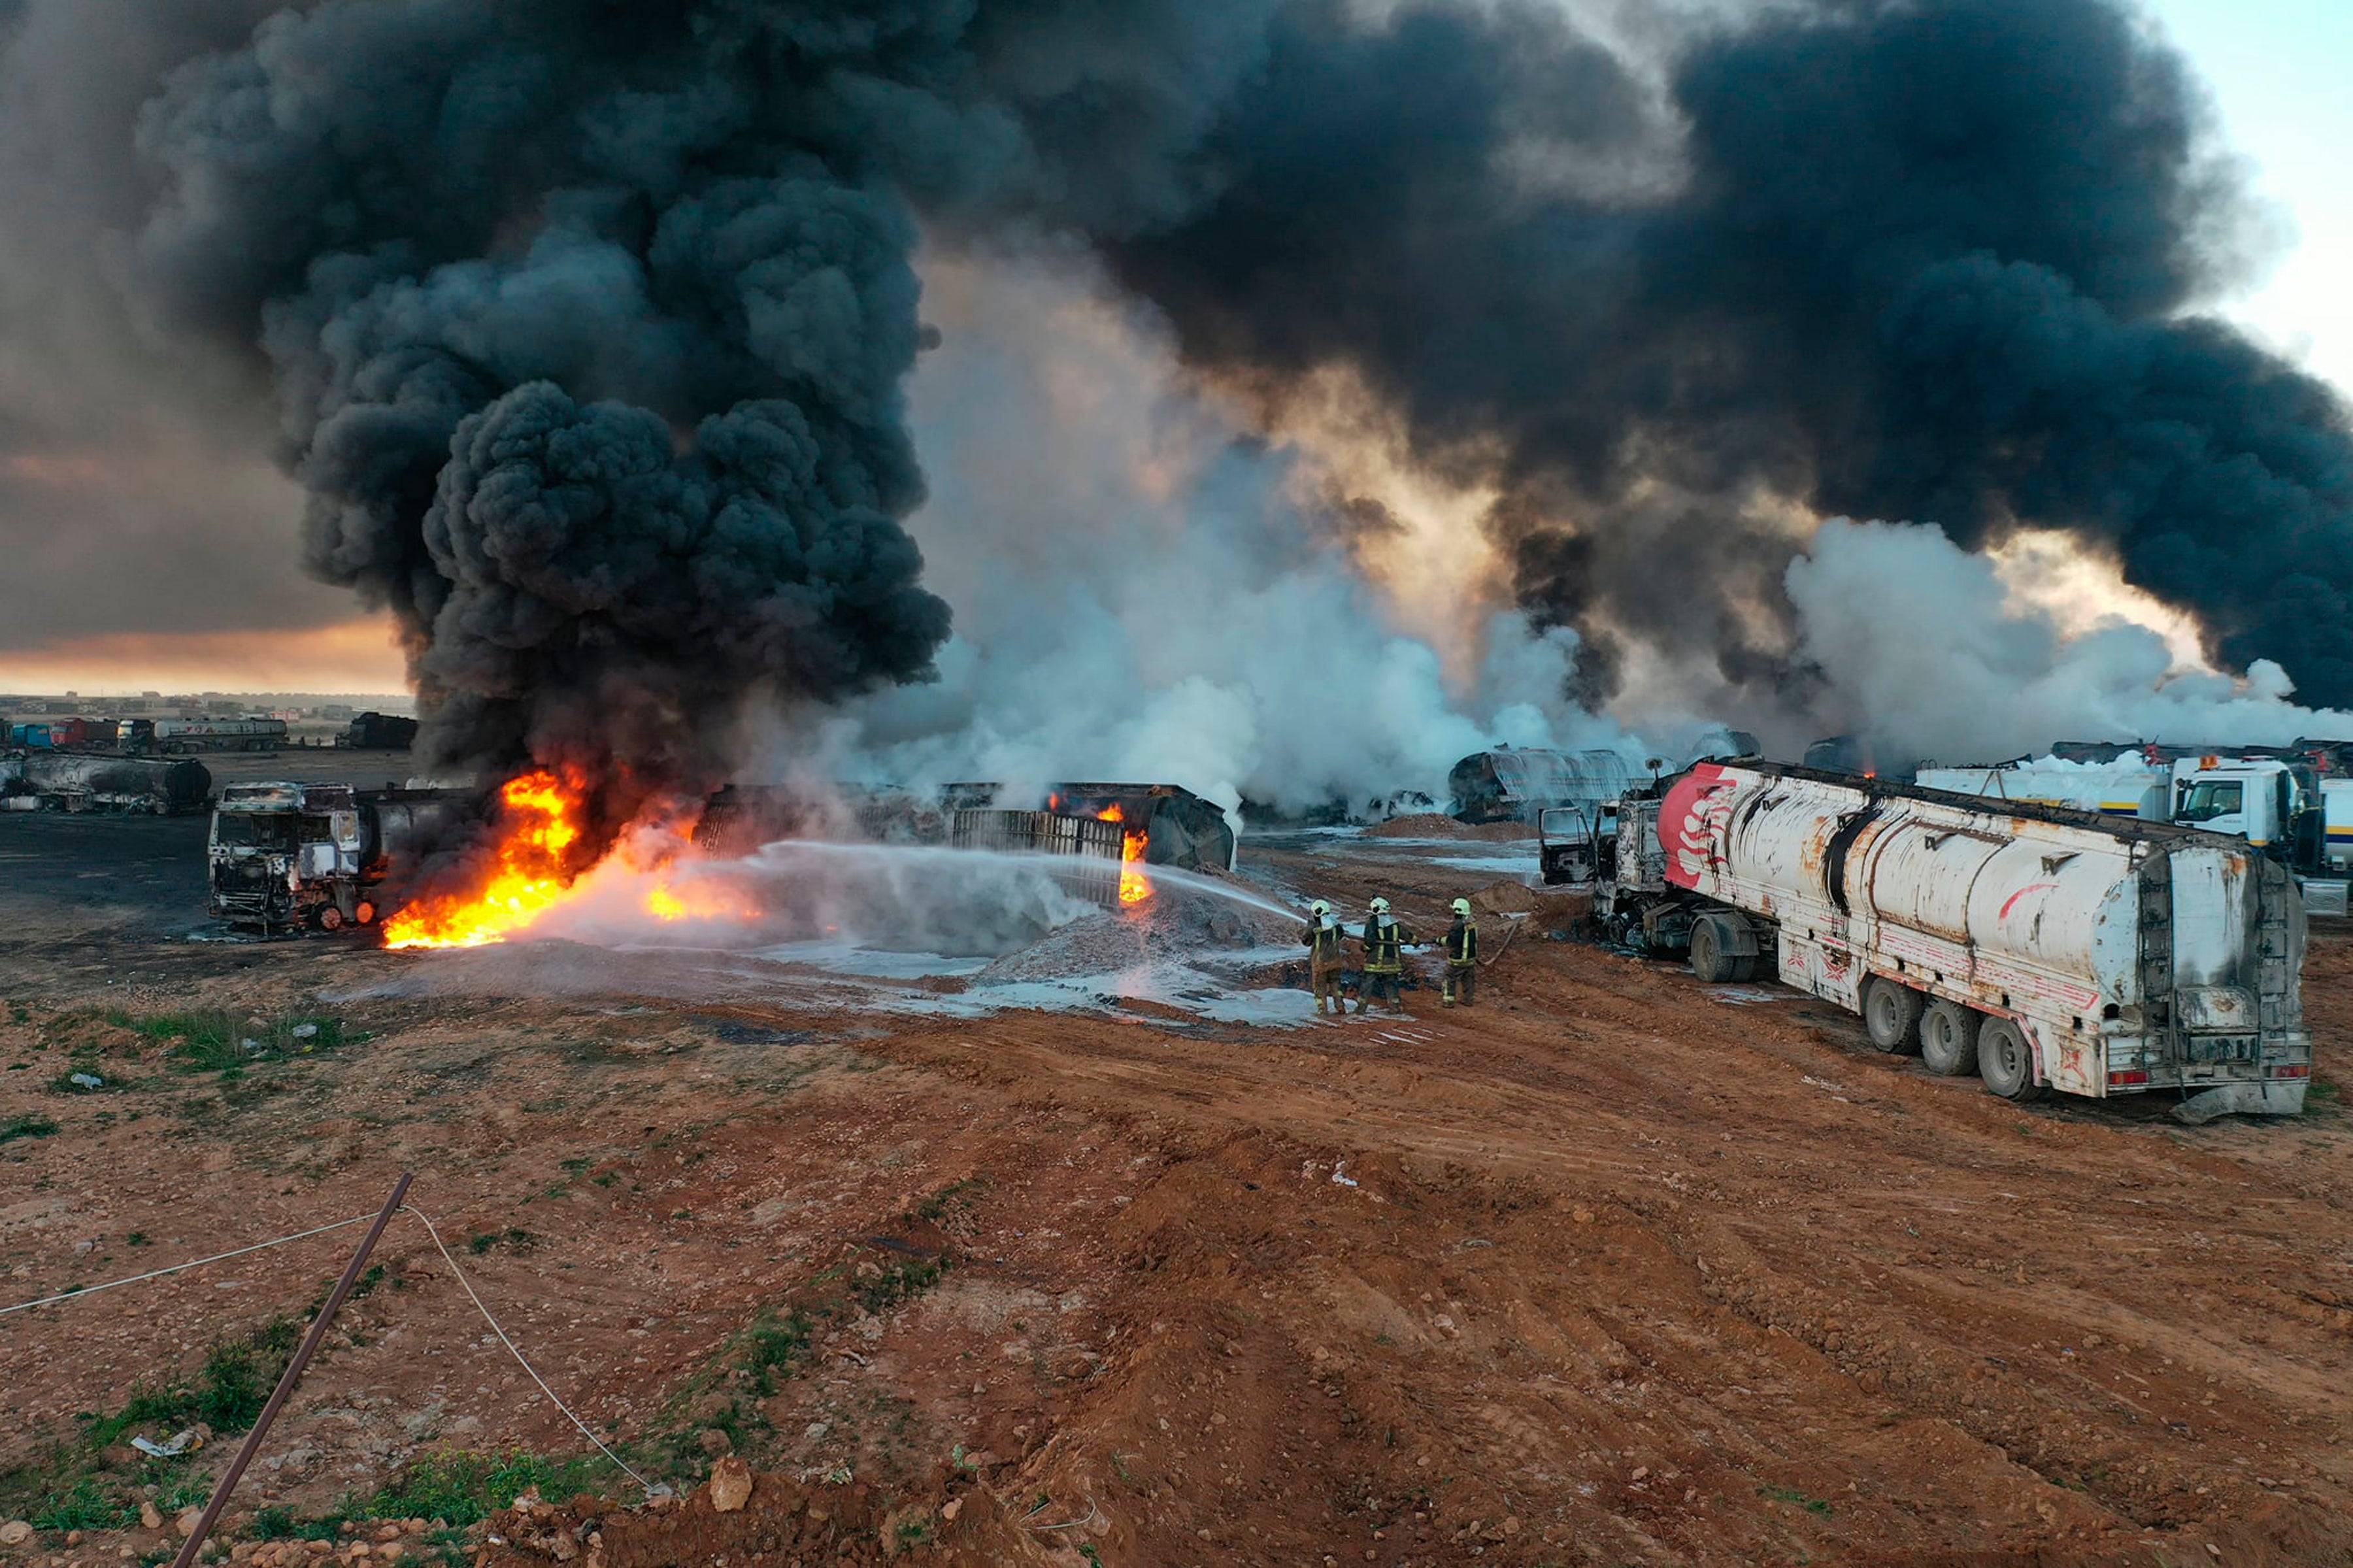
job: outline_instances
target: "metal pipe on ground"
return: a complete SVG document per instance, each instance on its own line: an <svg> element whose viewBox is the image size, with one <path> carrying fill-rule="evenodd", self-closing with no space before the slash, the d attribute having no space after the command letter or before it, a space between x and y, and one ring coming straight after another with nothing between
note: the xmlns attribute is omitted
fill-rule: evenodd
<svg viewBox="0 0 2353 1568"><path fill-rule="evenodd" d="M354 1286L380 1237L401 1206L414 1176L405 1171L313 1321L239 1450L217 1485L198 1522L175 1560L173 1568L191 1568L227 1500L318 1348L339 1309Z"/></svg>

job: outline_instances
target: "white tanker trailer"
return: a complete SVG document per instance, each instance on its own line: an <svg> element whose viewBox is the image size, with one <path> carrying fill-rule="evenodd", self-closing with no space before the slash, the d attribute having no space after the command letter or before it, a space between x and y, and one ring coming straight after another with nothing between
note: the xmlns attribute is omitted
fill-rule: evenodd
<svg viewBox="0 0 2353 1568"><path fill-rule="evenodd" d="M1878 1049L1919 1052L1929 1069L1950 1077L1978 1071L1990 1092L2021 1101L2056 1090L2095 1098L2172 1089L2186 1096L2176 1113L2192 1121L2234 1111L2293 1113L2301 1110L2312 1059L2299 997L2306 913L2290 871L2238 839L2166 824L1959 795L1792 766L1703 763L1619 805L1592 839L1596 921L1619 940L1660 952L1688 952L1694 973L1708 983L1767 975L1860 1014Z"/></svg>

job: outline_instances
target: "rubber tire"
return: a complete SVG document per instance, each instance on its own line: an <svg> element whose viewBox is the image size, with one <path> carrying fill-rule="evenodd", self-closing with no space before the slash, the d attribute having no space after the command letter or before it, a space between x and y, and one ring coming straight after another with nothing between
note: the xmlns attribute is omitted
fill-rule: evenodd
<svg viewBox="0 0 2353 1568"><path fill-rule="evenodd" d="M1920 1022L1926 999L1917 992L1884 977L1873 976L1866 981L1862 1002L1867 1038L1876 1050L1891 1054L1917 1055L1921 1049Z"/></svg>
<svg viewBox="0 0 2353 1568"><path fill-rule="evenodd" d="M339 909L332 905L326 905L321 909L315 918L318 928L322 931L332 931L340 930L344 922L344 918Z"/></svg>
<svg viewBox="0 0 2353 1568"><path fill-rule="evenodd" d="M1939 998L1929 1005L1918 1025L1923 1064L1930 1072L1946 1077L1960 1077L1978 1069L1978 1037L1983 1016L1961 1005Z"/></svg>
<svg viewBox="0 0 2353 1568"><path fill-rule="evenodd" d="M2012 1101L2030 1102L2044 1099L2049 1092L2048 1085L2035 1082L2033 1053L2022 1029L2011 1019L1987 1019L1979 1034L1978 1047L1978 1072L1989 1092Z"/></svg>
<svg viewBox="0 0 2353 1568"><path fill-rule="evenodd" d="M1722 984L1733 980L1736 960L1724 952L1722 925L1715 917L1703 916L1694 922L1691 932L1689 960L1693 973L1704 984Z"/></svg>
<svg viewBox="0 0 2353 1568"><path fill-rule="evenodd" d="M356 905L353 917L356 923L361 926L366 926L374 923L376 916L376 909L371 900L362 900Z"/></svg>

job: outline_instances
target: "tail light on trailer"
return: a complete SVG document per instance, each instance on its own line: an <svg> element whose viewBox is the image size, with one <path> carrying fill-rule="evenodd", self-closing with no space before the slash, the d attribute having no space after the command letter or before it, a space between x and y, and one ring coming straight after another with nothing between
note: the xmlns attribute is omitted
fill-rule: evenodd
<svg viewBox="0 0 2353 1568"><path fill-rule="evenodd" d="M2269 1069L2269 1076L2275 1079L2305 1079L2309 1077L2311 1069L2309 1063L2274 1066Z"/></svg>
<svg viewBox="0 0 2353 1568"><path fill-rule="evenodd" d="M2149 1073L2144 1069L2129 1070L2111 1071L2107 1076L2107 1083L2111 1088L2148 1084Z"/></svg>

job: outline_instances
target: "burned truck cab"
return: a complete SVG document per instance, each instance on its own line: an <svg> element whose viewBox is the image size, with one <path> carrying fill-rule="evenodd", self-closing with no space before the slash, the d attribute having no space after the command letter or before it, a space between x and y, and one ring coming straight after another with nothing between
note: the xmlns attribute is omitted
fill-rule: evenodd
<svg viewBox="0 0 2353 1568"><path fill-rule="evenodd" d="M349 785L258 783L225 785L213 813L208 849L210 907L215 917L231 925L273 934L305 929L331 931L373 921L376 910L365 889L372 869L364 839L362 815Z"/></svg>

